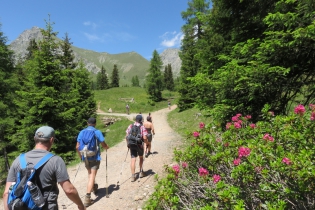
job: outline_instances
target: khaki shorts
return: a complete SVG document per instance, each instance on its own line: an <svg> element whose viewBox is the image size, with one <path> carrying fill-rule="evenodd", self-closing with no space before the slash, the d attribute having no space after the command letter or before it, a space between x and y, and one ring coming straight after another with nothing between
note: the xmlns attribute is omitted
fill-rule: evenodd
<svg viewBox="0 0 315 210"><path fill-rule="evenodd" d="M100 165L100 161L96 160L91 160L93 161L88 161L88 166L85 160L85 165L86 169L91 169L98 170Z"/></svg>

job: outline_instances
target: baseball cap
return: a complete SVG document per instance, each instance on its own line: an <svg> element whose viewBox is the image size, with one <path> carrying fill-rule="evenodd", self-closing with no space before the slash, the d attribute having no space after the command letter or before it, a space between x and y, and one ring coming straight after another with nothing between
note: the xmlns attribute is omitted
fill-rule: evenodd
<svg viewBox="0 0 315 210"><path fill-rule="evenodd" d="M136 118L136 122L141 122L142 120L142 115L137 115Z"/></svg>
<svg viewBox="0 0 315 210"><path fill-rule="evenodd" d="M92 117L90 117L87 122L89 123L87 124L96 124L96 119Z"/></svg>
<svg viewBox="0 0 315 210"><path fill-rule="evenodd" d="M53 128L49 126L43 126L39 128L38 128L35 133L35 137L42 138L48 138L55 137L55 132ZM57 138L54 139L58 140Z"/></svg>

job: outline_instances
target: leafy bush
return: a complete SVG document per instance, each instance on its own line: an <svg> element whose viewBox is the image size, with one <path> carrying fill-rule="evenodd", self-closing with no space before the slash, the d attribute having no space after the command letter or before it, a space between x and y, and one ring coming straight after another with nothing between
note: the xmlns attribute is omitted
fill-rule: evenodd
<svg viewBox="0 0 315 210"><path fill-rule="evenodd" d="M190 135L191 146L182 151L175 151L175 159L179 164L167 167L169 173L166 178L159 180L156 190L146 204L145 209L258 209L315 209L314 188L315 188L314 145L315 139L314 135L315 105L311 104L308 112L302 104L294 108L294 114L287 116L275 116L267 104L262 111L264 120L254 124L250 122L251 116L247 115L236 114L226 126L225 130L221 131L213 125L200 123L199 128Z"/></svg>

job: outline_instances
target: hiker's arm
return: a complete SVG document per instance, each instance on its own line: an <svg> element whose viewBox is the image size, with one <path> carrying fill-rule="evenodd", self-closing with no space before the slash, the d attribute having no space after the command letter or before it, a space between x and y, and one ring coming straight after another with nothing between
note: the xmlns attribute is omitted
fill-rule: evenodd
<svg viewBox="0 0 315 210"><path fill-rule="evenodd" d="M153 123L152 124L151 130L153 134L154 136L155 134L155 132Z"/></svg>
<svg viewBox="0 0 315 210"><path fill-rule="evenodd" d="M148 140L146 135L144 135L143 138L143 140L145 144L148 144Z"/></svg>
<svg viewBox="0 0 315 210"><path fill-rule="evenodd" d="M79 196L78 192L71 182L68 180L64 181L59 183L62 188L64 191L67 197L77 205L79 210L84 210L86 209L82 202L81 198Z"/></svg>
<svg viewBox="0 0 315 210"><path fill-rule="evenodd" d="M101 142L101 146L105 149L107 149L105 150L109 149L108 143L107 145L105 142Z"/></svg>
<svg viewBox="0 0 315 210"><path fill-rule="evenodd" d="M12 182L6 182L5 190L4 190L3 194L3 198L4 210L9 210L7 203L8 198L9 194L9 187L11 186Z"/></svg>
<svg viewBox="0 0 315 210"><path fill-rule="evenodd" d="M79 142L77 142L76 147L77 152L80 158L81 161L82 159L81 154L79 150L79 146L80 146Z"/></svg>

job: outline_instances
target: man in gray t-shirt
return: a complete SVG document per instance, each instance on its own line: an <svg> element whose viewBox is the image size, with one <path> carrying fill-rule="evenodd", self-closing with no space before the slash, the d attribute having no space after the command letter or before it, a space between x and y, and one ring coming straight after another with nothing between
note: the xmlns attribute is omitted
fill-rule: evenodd
<svg viewBox="0 0 315 210"><path fill-rule="evenodd" d="M65 163L60 156L55 155L46 162L42 167L37 170L36 174L35 174L38 178L37 184L41 190L44 196L47 197L46 203L43 209L46 210L58 210L58 206L57 201L59 192L58 188L57 183L59 183L69 199L73 201L77 205L80 210L85 208L80 198L76 189L69 180L69 177ZM25 152L26 162L32 167L46 155L50 150L55 139L54 129L48 126L43 126L38 129L35 133L34 139L36 144L34 149L26 153ZM18 156L14 161L9 171L6 184L4 194L3 192L4 209L7 210L9 209L7 205L8 195L9 188L13 182L16 182L16 176L17 172L21 169L20 164L20 160Z"/></svg>

